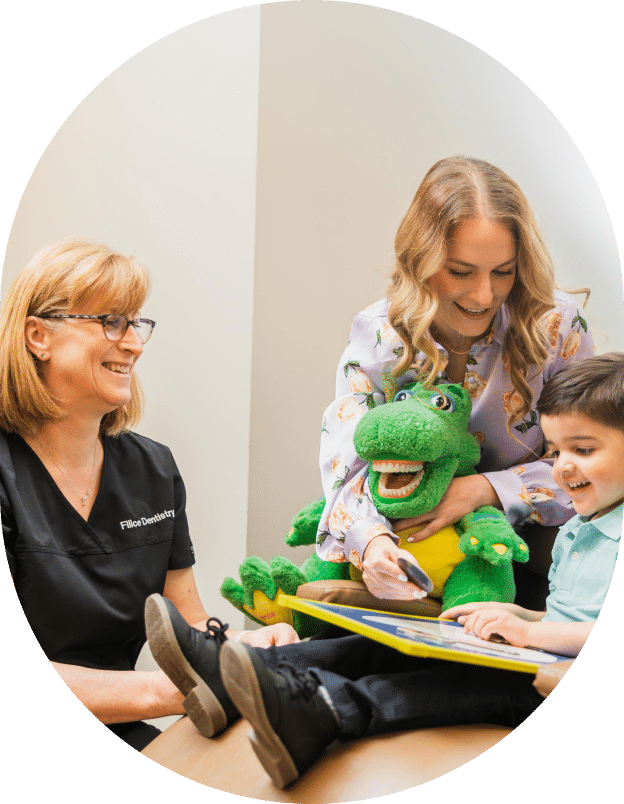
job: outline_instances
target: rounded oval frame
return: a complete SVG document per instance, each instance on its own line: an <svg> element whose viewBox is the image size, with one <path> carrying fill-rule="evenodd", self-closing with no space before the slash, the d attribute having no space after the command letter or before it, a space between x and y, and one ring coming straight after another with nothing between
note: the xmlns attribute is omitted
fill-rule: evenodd
<svg viewBox="0 0 624 804"><path fill-rule="evenodd" d="M187 784L180 788L181 781L151 763L140 766L130 750L110 738L103 729L92 729L86 741L83 730L89 728L84 711L69 695L58 678L49 672L49 667L30 633L25 633L24 624L11 587L3 584L2 597L9 620L7 649L20 654L6 663L2 672L6 691L11 689L4 721L14 738L6 766L19 771L16 775L20 782L18 789L23 793L25 788L45 794L57 783L67 786L68 764L71 758L79 767L74 768L71 779L71 790L88 789L97 773L102 787L94 795L111 795L118 783L152 795L159 801L169 794L200 795L205 799L206 789ZM609 761L614 759L614 742L609 747L592 745L580 749L579 730L584 736L592 732L605 734L605 713L616 714L618 709L613 705L613 690L617 690L614 669L619 649L611 644L609 623L615 625L616 600L615 589L610 593L608 604L594 635L588 653L563 686L513 737L456 773L452 773L433 782L437 794L463 793L470 784L478 785L481 798L496 800L506 784L513 784L514 791L527 795L538 785L543 785L541 795L549 792L568 793L573 800L582 794L582 784L577 775L580 761L604 783L605 773L609 772ZM500 23L483 9L470 26L465 18L454 21L431 15L430 21L484 47L500 59ZM600 137L584 128L579 140L588 141L586 153L592 152L591 165L605 177L604 192L607 186L613 198L615 179L607 175L608 166L615 152L615 141L603 133ZM53 35L66 52L71 51L71 33L84 32L85 20L73 18L70 25L61 16L57 23L68 27L61 31L52 29ZM391 235L391 226L398 223L401 210L410 199L406 196L388 199L390 211L385 222L387 234ZM324 394L327 401L335 363L342 345L341 337L334 332L331 337L335 354L327 362ZM181 18L180 12L172 11L163 22L164 27L152 41L195 20ZM10 148L17 148L21 165L34 162L32 145L17 138L8 140ZM62 88L57 85L47 91L53 96L72 106L77 101L70 84ZM571 756L575 760L575 771L568 780L552 773L555 762L565 768ZM547 32L554 33L558 24L554 14L550 18L547 13L542 20L545 35L534 37L545 45ZM587 65L588 78L584 100L595 103L597 98L588 96L591 77L598 84L603 76L600 70ZM576 54L560 45L553 49L568 66ZM604 65L606 46L596 40L593 45L598 65ZM529 29L518 22L516 31L509 31L511 41L518 43ZM18 163L8 176L15 184L25 183ZM50 72L48 79L55 77L54 64L43 57L38 66ZM106 72L118 63L118 57L108 52L104 61ZM109 775L118 777L116 784L100 776L104 762L109 766ZM575 29L570 21L569 28L579 36L588 34L580 18ZM537 80L524 79L546 98L552 86L543 91ZM268 261L271 256L270 232L267 228L264 258ZM559 102L568 115L573 95L568 92L565 100ZM16 76L16 86L27 86L32 92L33 86L26 74L22 81ZM209 790L212 800L232 800L226 794ZM10 206L14 207L17 196L12 193L3 219L9 221ZM347 311L336 325L342 333L349 318ZM268 332L254 332L254 344L263 342ZM139 18L138 13L130 32L138 38ZM268 283L255 291L270 294L272 286ZM373 299L357 300L354 293L354 303L356 309ZM54 131L42 123L43 137L49 137ZM340 221L348 229L357 225L357 220ZM405 191L419 180L419 175L412 175ZM260 442L255 445L257 458L266 446ZM315 472L315 455L312 451L310 460L311 472ZM305 345L307 349L315 348L314 338L309 338ZM615 216L620 209L610 203L611 215ZM16 26L23 43L25 27ZM280 65L264 63L264 70L274 69ZM247 298L248 312L254 307L254 299ZM252 417L262 415L262 409L249 411ZM178 317L184 313L181 305L174 308ZM36 733L32 733L32 718L37 718ZM522 781L512 780L514 773L522 774ZM589 778L587 790L592 789L596 783ZM385 238L384 247L391 247L391 238ZM143 31L140 46L148 44ZM46 241L37 240L31 251ZM22 750L26 740L30 742L28 751ZM115 27L103 25L104 30L111 32ZM254 361L253 371L259 372L258 362ZM606 95L597 90L596 95L604 99ZM73 11L68 2L66 14ZM43 102L36 93L33 100ZM12 237L20 236L15 228ZM407 792L391 797L398 799ZM214 11L226 11L225 6ZM381 191L379 185L373 185L376 190ZM582 755L574 757L573 750ZM98 233L85 232L97 237ZM313 433L316 440L318 427ZM455 10L448 6L447 12ZM176 453L175 445L169 440Z"/></svg>

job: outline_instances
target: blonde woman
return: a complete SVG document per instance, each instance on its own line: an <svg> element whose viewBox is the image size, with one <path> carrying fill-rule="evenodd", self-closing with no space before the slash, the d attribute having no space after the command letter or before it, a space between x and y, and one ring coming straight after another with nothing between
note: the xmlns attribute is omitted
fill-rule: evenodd
<svg viewBox="0 0 624 804"><path fill-rule="evenodd" d="M285 625L248 632L227 631L217 619L209 620L198 595L193 573L194 556L186 518L184 486L169 448L130 431L141 418L142 396L134 368L156 324L140 314L148 295L151 280L143 264L100 245L72 238L52 245L38 252L13 283L0 313L0 498L5 549L18 596L35 635L54 667L83 703L104 723L139 751L160 732L141 719L184 713L183 702L193 685L182 694L163 672L135 672L134 665L145 640L144 602L151 593L164 593L177 607L186 621L206 633L206 646L219 644L227 635L260 646L296 641L294 630ZM238 714L217 705L214 729L223 728Z"/></svg>
<svg viewBox="0 0 624 804"><path fill-rule="evenodd" d="M426 523L414 538L423 539L481 506L490 504L504 511L513 526L527 521L559 526L572 515L568 499L553 481L549 464L536 458L544 454L543 437L535 407L543 384L563 366L594 354L592 338L579 303L574 298L555 289L553 266L523 192L503 171L484 161L454 156L437 162L425 176L400 226L395 240L396 264L387 297L357 315L337 371L336 398L324 414L320 461L326 504L316 543L319 557L362 562L364 579L370 591L378 597L409 599L423 594L403 576L396 562L399 552L393 530L409 524ZM437 377L462 385L471 393L473 409L469 428L483 449L477 475L454 479L439 505L426 515L393 523L377 512L367 491L367 465L357 457L352 443L355 426L368 408L391 401L399 389L419 376L432 383ZM364 482L364 496L352 492Z"/></svg>

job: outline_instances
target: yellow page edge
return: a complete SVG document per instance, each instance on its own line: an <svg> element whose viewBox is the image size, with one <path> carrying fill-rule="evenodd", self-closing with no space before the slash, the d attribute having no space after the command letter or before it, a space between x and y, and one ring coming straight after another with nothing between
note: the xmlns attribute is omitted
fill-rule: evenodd
<svg viewBox="0 0 624 804"><path fill-rule="evenodd" d="M361 607L330 603L326 601L314 601L280 593L277 598L277 604L300 611L338 626L345 626L349 630L390 646L410 655L454 661L535 674L542 665L526 661L486 656L445 648L438 648L413 641L407 638L388 634L375 627L354 621L338 613L324 610L321 618L315 604L336 605L346 608L362 611ZM402 618L437 621L441 618L396 613ZM392 612L369 609L364 610L386 616L393 616Z"/></svg>

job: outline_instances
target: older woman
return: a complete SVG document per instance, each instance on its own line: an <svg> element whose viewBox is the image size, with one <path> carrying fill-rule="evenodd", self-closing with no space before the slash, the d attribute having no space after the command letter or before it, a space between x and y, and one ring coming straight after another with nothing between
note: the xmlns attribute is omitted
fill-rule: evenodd
<svg viewBox="0 0 624 804"><path fill-rule="evenodd" d="M154 592L164 592L189 622L204 630L208 639L222 640L225 629L203 611L193 575L194 556L186 518L184 486L169 448L130 431L142 415L142 395L134 368L156 324L140 314L151 285L148 270L137 261L90 242L74 239L61 241L41 250L17 277L6 298L0 318L0 499L6 552L17 593L35 635L52 664L78 697L99 719L136 748L142 749L159 731L140 719L183 713L183 696L163 672L136 672L133 667L146 638L143 615L145 599ZM227 631L227 635L260 646L296 641L296 635L287 625L247 632Z"/></svg>
<svg viewBox="0 0 624 804"><path fill-rule="evenodd" d="M337 397L324 414L320 461L326 504L317 541L317 553L327 561L350 561L363 569L363 581L378 598L408 598L422 594L401 572L396 562L400 554L394 531L411 524L424 525L412 539L423 539L480 507L488 504L503 510L513 526L529 522L558 526L572 515L569 501L553 481L549 464L544 459L543 437L535 407L544 383L565 364L593 355L593 341L579 304L569 295L555 289L553 266L526 198L516 183L500 169L477 158L451 157L437 163L427 172L398 230L395 243L396 264L387 297L357 315L337 373ZM402 386L419 378L432 382L439 376L465 387L473 399L470 429L482 447L478 475L454 478L440 503L428 514L409 520L391 521L378 513L367 491L368 465L356 455L352 435L360 417L370 407L390 401Z"/></svg>

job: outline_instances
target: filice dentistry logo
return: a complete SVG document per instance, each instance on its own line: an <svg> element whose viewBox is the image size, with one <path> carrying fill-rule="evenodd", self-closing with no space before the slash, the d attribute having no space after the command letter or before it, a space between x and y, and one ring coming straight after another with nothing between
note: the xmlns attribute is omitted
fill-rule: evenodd
<svg viewBox="0 0 624 804"><path fill-rule="evenodd" d="M150 517L142 517L137 520L126 520L120 521L120 523L122 530L153 524L167 518L174 518L174 509L170 510L166 510L161 513L158 513Z"/></svg>

